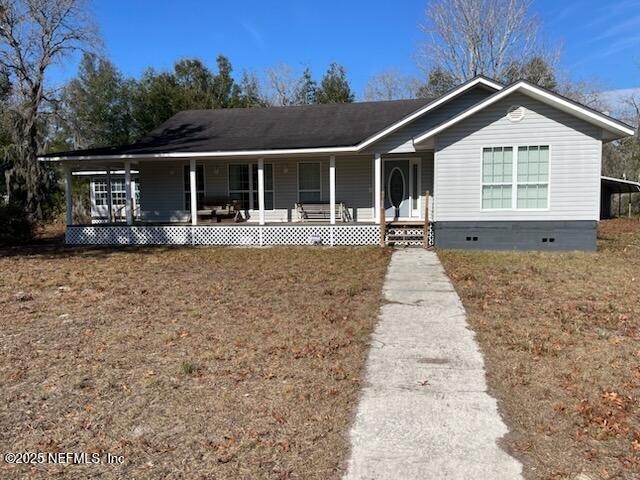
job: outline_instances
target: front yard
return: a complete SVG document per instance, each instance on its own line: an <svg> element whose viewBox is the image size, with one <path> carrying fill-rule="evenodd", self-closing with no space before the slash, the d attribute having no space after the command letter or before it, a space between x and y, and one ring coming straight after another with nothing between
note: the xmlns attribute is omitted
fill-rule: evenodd
<svg viewBox="0 0 640 480"><path fill-rule="evenodd" d="M463 301L487 361L489 386L500 401L505 419L514 433L505 442L508 449L525 462L525 472L530 479L573 479L581 473L592 479L637 479L640 475L640 287L640 222L636 219L603 222L600 228L599 253L569 253L559 254L438 252Z"/></svg>
<svg viewBox="0 0 640 480"><path fill-rule="evenodd" d="M297 248L241 249L234 248L106 250L102 249L68 249L53 245L0 251L1 354L0 359L0 452L86 452L124 456L124 465L0 465L1 478L43 478L56 475L63 478L293 478L316 479L339 478L348 450L348 431L355 408L370 333L376 320L389 252L378 248Z"/></svg>

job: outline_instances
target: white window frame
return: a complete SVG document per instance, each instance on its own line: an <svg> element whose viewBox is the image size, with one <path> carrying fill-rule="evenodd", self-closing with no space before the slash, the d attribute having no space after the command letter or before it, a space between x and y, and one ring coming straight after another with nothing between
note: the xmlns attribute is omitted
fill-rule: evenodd
<svg viewBox="0 0 640 480"><path fill-rule="evenodd" d="M93 207L108 207L108 186L106 178L101 177L97 177L92 179L91 183L91 187L93 196ZM97 184L104 185L104 190L97 190L96 188ZM97 203L99 198L102 203Z"/></svg>
<svg viewBox="0 0 640 480"><path fill-rule="evenodd" d="M514 173L514 191L513 206L515 210L522 211L547 211L550 209L551 173L551 145L542 143L530 143L526 144L518 144L516 152L516 163ZM517 169L519 161L519 149L523 147L531 148L529 147L547 147L548 149L547 182L518 182ZM546 207L527 208L521 207L517 207L517 203L518 185L540 185L545 183L547 186L547 192Z"/></svg>
<svg viewBox="0 0 640 480"><path fill-rule="evenodd" d="M318 202L322 202L323 195L322 188L322 161L318 160L305 160L303 161L298 161L297 164L296 180L297 182L297 200L300 204L300 193L303 192L305 193L310 192L319 192L319 198ZM317 164L319 172L319 189L300 189L300 164Z"/></svg>
<svg viewBox="0 0 640 480"><path fill-rule="evenodd" d="M534 212L550 211L551 203L551 187L552 147L551 143L539 142L526 142L528 143L505 144L485 145L480 148L480 191L479 195L480 207L480 211L485 212L505 211ZM519 184L522 185L532 184L539 185L541 182L523 182L519 183L517 178L518 158L518 151L520 147L531 147L534 146L540 147L544 146L548 147L549 156L548 161L547 201L547 208L517 208L517 188ZM485 148L509 148L513 148L512 177L512 183L485 183L483 179L483 165L484 158L483 153ZM511 206L502 208L484 208L482 203L483 197L483 185L511 185L512 191Z"/></svg>
<svg viewBox="0 0 640 480"><path fill-rule="evenodd" d="M119 208L123 207L126 203L126 183L124 178L111 178L111 190L112 204L113 208ZM119 203L115 200L120 197L121 203ZM117 191L116 186L121 186L122 188Z"/></svg>
<svg viewBox="0 0 640 480"><path fill-rule="evenodd" d="M253 196L258 191L253 189L253 166L258 164L258 162L232 162L227 164L227 193L230 198L232 193L248 193L248 211L256 211L260 208L256 205L254 205ZM248 190L243 190L231 189L230 180L230 167L239 165L242 166L247 166L248 170ZM271 193L273 198L272 207L274 208L269 209L265 207L265 211L276 211L275 176L275 163L264 163L265 169L265 193ZM270 190L266 189L267 182L266 181L266 165L271 165L271 181L272 189Z"/></svg>

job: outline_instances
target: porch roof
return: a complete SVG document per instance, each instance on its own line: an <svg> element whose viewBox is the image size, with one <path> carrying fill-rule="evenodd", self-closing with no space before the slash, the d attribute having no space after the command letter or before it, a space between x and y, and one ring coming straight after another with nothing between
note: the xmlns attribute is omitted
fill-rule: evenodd
<svg viewBox="0 0 640 480"><path fill-rule="evenodd" d="M601 183L602 187L610 192L621 193L629 193L640 192L640 183L628 180L615 178L611 177L603 176L601 178Z"/></svg>

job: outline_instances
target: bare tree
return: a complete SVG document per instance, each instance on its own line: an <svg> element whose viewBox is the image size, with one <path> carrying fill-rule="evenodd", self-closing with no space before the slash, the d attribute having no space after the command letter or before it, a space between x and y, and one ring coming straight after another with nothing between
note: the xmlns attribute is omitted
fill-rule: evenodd
<svg viewBox="0 0 640 480"><path fill-rule="evenodd" d="M435 68L439 68L451 74L458 81L463 81L480 74L499 79L503 77L506 69L514 61L521 61L527 58L535 51L538 28L538 20L528 12L532 0L432 0L426 10L426 23L421 27L429 39L422 45L419 54L422 67L428 72Z"/></svg>
<svg viewBox="0 0 640 480"><path fill-rule="evenodd" d="M398 70L392 69L387 69L371 77L366 84L364 92L364 99L369 101L378 100L393 100L400 99L415 98L419 86L417 80L407 76L402 75Z"/></svg>
<svg viewBox="0 0 640 480"><path fill-rule="evenodd" d="M602 95L602 91L606 90L604 85L595 80L588 81L588 80L573 81L566 77L561 77L557 89L558 93L577 102L604 113L611 111L611 107Z"/></svg>
<svg viewBox="0 0 640 480"><path fill-rule="evenodd" d="M265 74L267 85L267 95L272 105L281 106L291 105L294 101L295 93L297 84L297 80L294 76L293 68L287 64L282 63L266 69Z"/></svg>
<svg viewBox="0 0 640 480"><path fill-rule="evenodd" d="M97 37L96 30L88 17L83 0L0 0L0 66L8 71L13 90L8 112L12 117L12 135L13 147L8 152L11 168L6 171L7 192L11 198L16 197L23 201L28 212L36 221L43 218L43 208L50 179L45 168L38 163L37 155L42 146L45 135L44 128L47 113L46 106L52 100L46 84L46 75L50 67L65 58L68 54L92 44Z"/></svg>
<svg viewBox="0 0 640 480"><path fill-rule="evenodd" d="M635 127L635 137L636 141L640 141L640 94L632 93L622 100L622 103L625 111L623 112L624 118L629 124Z"/></svg>

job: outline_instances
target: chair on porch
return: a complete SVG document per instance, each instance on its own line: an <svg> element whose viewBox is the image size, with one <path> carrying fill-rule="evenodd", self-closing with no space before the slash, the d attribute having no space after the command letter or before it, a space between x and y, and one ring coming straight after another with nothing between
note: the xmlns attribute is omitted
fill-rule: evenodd
<svg viewBox="0 0 640 480"><path fill-rule="evenodd" d="M331 203L296 203L296 210L300 221L311 221L326 222L330 221L330 215ZM343 222L351 221L351 217L349 211L342 202L340 202L335 204L335 215L336 221Z"/></svg>

